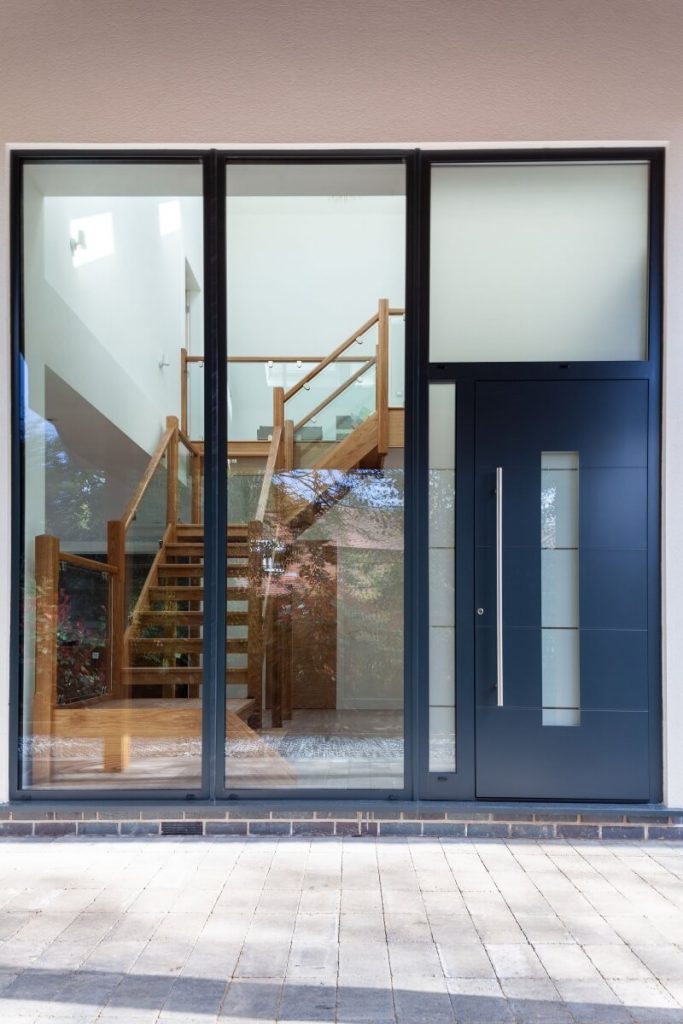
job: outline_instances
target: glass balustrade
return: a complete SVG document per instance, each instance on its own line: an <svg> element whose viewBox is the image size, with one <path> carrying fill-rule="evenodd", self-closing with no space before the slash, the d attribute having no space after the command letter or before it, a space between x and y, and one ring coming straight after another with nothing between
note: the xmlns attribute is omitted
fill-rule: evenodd
<svg viewBox="0 0 683 1024"><path fill-rule="evenodd" d="M293 424L294 467L312 466L324 460L332 451L337 444L345 440L376 411L376 368L374 360L368 360L348 376L344 376L342 383L302 420ZM289 402L285 407L287 415Z"/></svg>

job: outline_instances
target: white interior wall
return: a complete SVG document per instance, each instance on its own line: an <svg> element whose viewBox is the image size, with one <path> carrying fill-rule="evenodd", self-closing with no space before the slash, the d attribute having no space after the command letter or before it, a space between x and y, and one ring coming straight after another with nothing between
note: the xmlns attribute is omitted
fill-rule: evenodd
<svg viewBox="0 0 683 1024"><path fill-rule="evenodd" d="M33 190L32 199L40 204L42 224L42 252L27 253L27 317L26 346L30 372L43 360L141 447L151 453L157 445L167 415L179 415L180 353L185 331L185 278L186 238L182 228L161 235L159 220L159 204L170 200L157 197L40 196ZM71 221L104 213L112 214L114 245L112 254L75 266L69 245ZM183 222L191 224L197 216L201 219L201 200L195 199Z"/></svg>
<svg viewBox="0 0 683 1024"><path fill-rule="evenodd" d="M393 306L404 305L405 228L405 197L398 195L368 195L288 196L229 196L227 206L228 343L230 356L326 356L375 313L380 298L388 298ZM229 376L229 436L234 439L254 438L256 426L272 424L272 375L266 366L242 366L232 364ZM311 368L304 363L299 371L289 366L285 387L290 387ZM370 346L354 346L353 354L364 358ZM327 381L327 394L343 380Z"/></svg>
<svg viewBox="0 0 683 1024"><path fill-rule="evenodd" d="M10 481L9 212L9 146L265 146L433 145L514 147L518 145L607 145L659 141L667 144L664 389L663 606L665 797L671 805L683 805L683 632L676 626L683 618L683 476L678 469L683 459L683 290L683 120L681 116L683 7L678 0L565 0L532 0L524 5L495 0L473 4L467 0L349 0L342 6L309 0L274 6L270 0L206 0L190 10L184 0L165 0L163 19L157 6L130 0L74 0L67 9L48 0L5 0L0 7L0 144L6 148L0 183L0 278L4 281L0 317L0 439L0 481ZM9 738L10 486L0 488L0 735L5 746ZM7 756L0 751L0 799L8 794Z"/></svg>

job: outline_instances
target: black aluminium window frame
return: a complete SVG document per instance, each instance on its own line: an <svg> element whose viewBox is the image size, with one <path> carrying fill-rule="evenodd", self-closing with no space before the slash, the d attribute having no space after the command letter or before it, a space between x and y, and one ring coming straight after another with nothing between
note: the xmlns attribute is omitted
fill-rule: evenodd
<svg viewBox="0 0 683 1024"><path fill-rule="evenodd" d="M456 658L456 773L428 772L428 696L423 692L423 705L418 716L420 793L426 799L475 800L474 629L474 439L474 392L477 381L636 379L647 380L650 410L648 431L648 651L650 803L662 800L663 770L661 641L661 454L664 196L665 149L661 147L600 147L421 151L421 224L419 244L420 286L419 335L422 340L418 405L427 412L420 420L416 442L418 471L414 482L419 550L426 555L428 510L428 385L451 382L456 387L456 540L455 544ZM429 360L430 189L431 167L463 164L594 163L644 162L649 164L647 359L642 361L578 362L444 363ZM422 665L425 689L429 672L428 565L424 557L418 582L418 645L423 652Z"/></svg>
<svg viewBox="0 0 683 1024"><path fill-rule="evenodd" d="M88 800L92 801L205 800L211 795L208 786L209 744L202 743L202 785L195 789L179 787L175 789L151 788L142 790L137 788L89 787L34 789L21 787L21 715L23 694L20 649L23 607L21 585L24 551L23 525L24 519L24 493L23 450L21 414L23 401L22 367L24 322L23 167L32 163L92 165L111 163L124 166L147 165L195 165L201 169L203 189L211 180L211 152L206 150L18 150L10 153L10 236L12 387L12 593L10 689L10 798L34 802ZM218 321L216 303L209 301L208 280L205 301L205 319L214 331ZM205 418L207 463L211 456L211 438L214 427L205 408ZM204 203L204 256L206 260L207 239L206 234L207 207ZM211 372L209 350L215 346L207 344L205 363L207 375ZM203 720L208 716L207 699L203 698ZM211 664L211 653L207 651L205 677ZM210 339L207 325L205 343Z"/></svg>
<svg viewBox="0 0 683 1024"><path fill-rule="evenodd" d="M393 790L285 789L234 789L225 786L223 690L216 681L225 678L225 644L219 638L219 622L223 622L226 569L223 555L227 508L225 501L228 474L223 452L227 433L227 379L225 371L227 349L226 248L226 170L229 163L402 163L406 169L406 380L417 377L417 256L419 151L406 149L247 150L211 149L84 150L80 149L14 149L10 155L10 248L12 384L12 532L10 665L10 799L33 801L167 801L175 803L240 798L255 801L276 798L315 799L395 800L407 798L414 789L413 726L414 690L410 658L416 639L409 635L414 588L411 584L417 565L415 545L408 542L411 517L412 463L409 457L416 416L406 395L406 448L405 570L404 689L405 700L404 787ZM20 742L22 689L20 647L23 608L22 595L24 496L22 412L23 398L23 167L29 163L106 164L198 164L202 165L205 347L205 473L204 496L205 544L205 603L206 613L202 715L202 785L196 789L176 788L77 787L44 789L22 788Z"/></svg>
<svg viewBox="0 0 683 1024"><path fill-rule="evenodd" d="M411 501L414 497L413 441L417 430L417 411L413 402L413 395L406 385L405 408L404 467L405 479L404 534L404 633L403 637L404 665L404 787L394 789L268 788L263 789L230 787L217 772L216 798L234 800L290 799L395 801L408 798L417 792L414 783L416 759L414 755L415 719L415 702L419 676L414 674L411 659L416 640L411 635L415 589L412 585L417 568L416 546L411 542L414 517ZM418 226L418 182L419 154L417 150L328 149L314 150L219 151L218 158L223 163L222 181L225 188L228 166L244 164L303 165L346 164L350 165L387 163L402 164L405 168L406 217L405 222L405 360L406 382L416 379L414 371L418 353L416 310L420 307L414 290L418 287L417 247L415 236ZM223 742L224 728L222 717L215 727L220 734L219 745ZM227 337L227 326L222 337Z"/></svg>
<svg viewBox="0 0 683 1024"><path fill-rule="evenodd" d="M466 687L467 643L459 633L456 711L458 771L439 783L426 769L428 753L428 580L427 569L428 391L430 382L449 381L457 386L457 479L471 470L472 447L462 426L471 405L475 380L638 378L649 380L650 398L658 413L650 417L649 600L650 660L651 800L660 801L662 772L661 701L660 524L661 376L664 148L587 147L579 149L413 150L254 150L14 150L10 156L10 242L12 373L12 586L10 708L10 791L12 800L157 800L310 798L372 800L409 798L474 799L474 747L473 690ZM19 749L21 683L19 671L20 585L23 506L22 457L20 442L22 332L23 328L22 169L29 162L106 163L202 163L204 190L205 351L206 525L207 560L220 567L220 532L226 521L208 507L220 510L226 482L226 464L220 455L225 437L225 375L222 371L226 349L225 248L225 170L228 162L380 162L384 159L406 162L406 412L405 633L405 789L388 792L351 790L236 790L223 786L223 715L218 713L217 686L206 686L203 707L202 789L103 789L33 790L20 788ZM465 163L593 161L646 160L650 165L650 235L648 361L628 363L429 363L429 178L432 165ZM471 578L466 551L473 510L458 486L456 608L471 599ZM223 599L224 569L208 570L206 603L216 608ZM205 674L220 672L226 656L214 639L205 654Z"/></svg>

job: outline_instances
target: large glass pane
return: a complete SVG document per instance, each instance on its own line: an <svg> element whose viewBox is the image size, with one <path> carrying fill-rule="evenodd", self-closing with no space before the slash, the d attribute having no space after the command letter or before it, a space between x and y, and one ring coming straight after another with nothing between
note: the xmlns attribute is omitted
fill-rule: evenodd
<svg viewBox="0 0 683 1024"><path fill-rule="evenodd" d="M525 361L638 360L647 358L648 165L644 162L557 163L471 164L432 167L430 245L430 358L435 361Z"/></svg>
<svg viewBox="0 0 683 1024"><path fill-rule="evenodd" d="M227 699L226 783L230 788L398 789L404 786L403 665L403 318L405 227L404 169L402 165L262 165L230 165L227 172L228 362L228 482Z"/></svg>
<svg viewBox="0 0 683 1024"><path fill-rule="evenodd" d="M202 174L200 164L148 165L34 163L24 168L24 266L23 437L25 494L22 661L21 780L25 788L196 788L201 783L201 702L203 549L201 416L202 293Z"/></svg>

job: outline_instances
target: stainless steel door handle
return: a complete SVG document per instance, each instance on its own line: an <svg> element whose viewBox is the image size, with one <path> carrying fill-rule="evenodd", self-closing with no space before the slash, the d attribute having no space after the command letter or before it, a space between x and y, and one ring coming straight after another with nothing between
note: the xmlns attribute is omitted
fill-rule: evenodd
<svg viewBox="0 0 683 1024"><path fill-rule="evenodd" d="M504 678L503 655L503 468L497 466L496 471L496 669L497 707L504 707Z"/></svg>

